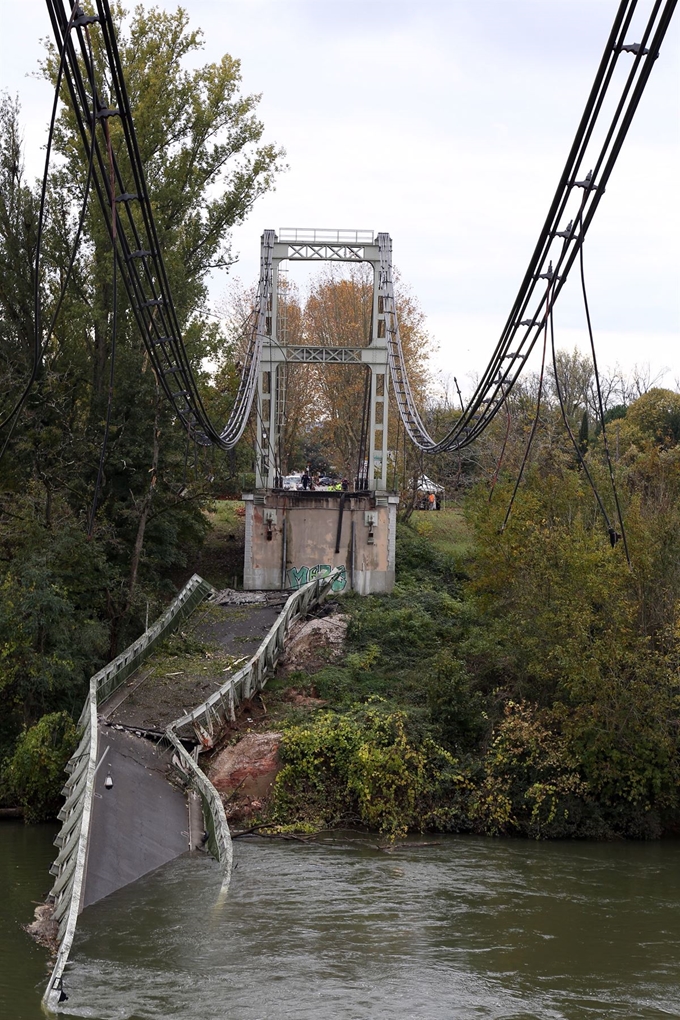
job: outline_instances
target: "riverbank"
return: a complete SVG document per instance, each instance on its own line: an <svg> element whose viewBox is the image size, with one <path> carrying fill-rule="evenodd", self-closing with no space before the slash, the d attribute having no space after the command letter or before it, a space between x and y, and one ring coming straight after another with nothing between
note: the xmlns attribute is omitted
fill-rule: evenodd
<svg viewBox="0 0 680 1020"><path fill-rule="evenodd" d="M254 805L239 803L238 792L226 782L225 795L240 824L270 825L271 830L304 832L353 824L375 829L391 839L418 831L528 836L534 838L655 838L678 830L678 745L673 713L676 678L662 682L657 666L639 650L609 644L610 662L604 659L608 605L601 605L589 639L584 638L574 590L563 611L574 618L574 634L566 627L539 634L546 608L537 587L550 562L535 556L530 563L521 532L500 564L486 521L473 529L458 508L431 514L423 513L398 530L398 585L390 596L340 596L333 607L348 619L344 651L322 652L317 661L289 670L268 683L265 708L255 703L226 741L234 744L246 733L276 734L266 740L268 791L263 797L260 783ZM560 569L587 604L594 576L606 566L610 583L616 580L611 563L592 555L588 561L581 550L581 577L563 554ZM503 566L506 586L494 591ZM272 765L272 739L278 752Z"/></svg>

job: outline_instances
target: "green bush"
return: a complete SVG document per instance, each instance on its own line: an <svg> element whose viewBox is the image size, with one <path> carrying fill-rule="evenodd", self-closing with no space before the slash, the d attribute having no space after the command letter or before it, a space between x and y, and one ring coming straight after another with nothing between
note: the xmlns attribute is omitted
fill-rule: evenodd
<svg viewBox="0 0 680 1020"><path fill-rule="evenodd" d="M356 823L377 829L391 838L405 835L407 831L432 828L456 831L465 823L464 803L468 784L452 755L428 737L417 743L409 738L405 713L391 710L385 705L375 701L343 715L326 711L308 725L290 727L284 734L280 751L283 767L277 777L274 790L273 815L275 820L288 824L329 826Z"/></svg>
<svg viewBox="0 0 680 1020"><path fill-rule="evenodd" d="M589 792L580 775L578 758L571 749L568 742L553 725L550 713L523 702L518 704L508 701L504 716L482 761L484 777L472 797L470 812L478 830L487 834L517 834L537 837L561 837L574 834L583 814L583 805Z"/></svg>
<svg viewBox="0 0 680 1020"><path fill-rule="evenodd" d="M453 657L447 652L443 652L436 658L426 683L430 716L440 740L445 746L459 753L472 750L478 746L489 727L485 701L480 691L473 688L473 680L463 660Z"/></svg>
<svg viewBox="0 0 680 1020"><path fill-rule="evenodd" d="M60 805L60 792L65 782L64 769L77 744L78 736L77 729L68 713L63 711L45 715L33 726L20 734L13 755L4 763L3 782L8 794L23 809L26 821L35 822L47 820L55 815Z"/></svg>
<svg viewBox="0 0 680 1020"><path fill-rule="evenodd" d="M391 595L369 596L361 598L349 597L344 600L343 610L350 615L347 639L347 655L342 663L330 665L314 675L313 684L319 695L335 707L342 707L375 695L407 706L426 706L428 699L428 684L437 671L436 662L443 651L456 645L469 625L469 615L466 605L458 598L443 589L408 589L398 586Z"/></svg>
<svg viewBox="0 0 680 1020"><path fill-rule="evenodd" d="M397 527L396 544L396 572L397 582L404 588L416 588L421 590L426 587L437 589L445 589L454 594L459 591L464 575L459 568L456 560L451 554L438 550L429 538L420 534L411 524L399 523Z"/></svg>
<svg viewBox="0 0 680 1020"><path fill-rule="evenodd" d="M629 567L621 541L613 546L584 472L573 467L573 456L551 445L527 468L507 527L502 527L514 481L499 483L491 503L486 484L474 488L466 498L468 524L474 535L462 577L436 545L445 544L444 519L437 516L437 540L403 526L398 530L398 580L392 595L343 598L343 608L350 616L345 657L307 680L335 710L286 736L287 758L277 791L279 819L332 824L354 820L392 834L424 827L545 838L648 838L679 829L680 813L680 458L675 417L680 398L658 393L630 409L625 424L641 429L638 445L616 464L631 561ZM591 437L586 457L612 521L616 519L608 473L597 436Z"/></svg>

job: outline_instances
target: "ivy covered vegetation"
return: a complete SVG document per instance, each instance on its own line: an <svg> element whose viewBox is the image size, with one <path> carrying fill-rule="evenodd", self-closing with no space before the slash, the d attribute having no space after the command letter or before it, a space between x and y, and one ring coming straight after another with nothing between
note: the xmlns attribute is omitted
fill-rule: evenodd
<svg viewBox="0 0 680 1020"><path fill-rule="evenodd" d="M397 554L398 582L393 595L343 598L343 610L350 614L347 658L312 675L295 677L327 702L326 709L286 729L273 809L278 822L310 826L361 823L395 836L414 829L537 837L653 838L678 828L680 764L679 582L680 550L680 450L673 436L660 444L654 422L618 467L632 563L629 569L621 542L612 548L581 470L553 452L534 463L515 503L510 525L500 533L513 481L499 484L490 503L487 485L475 485L465 501L467 544L458 511L418 515L400 528Z"/></svg>

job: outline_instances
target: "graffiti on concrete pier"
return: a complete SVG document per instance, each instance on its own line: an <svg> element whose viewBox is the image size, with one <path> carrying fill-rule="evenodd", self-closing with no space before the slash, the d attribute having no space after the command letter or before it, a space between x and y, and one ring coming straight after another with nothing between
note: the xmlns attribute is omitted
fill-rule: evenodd
<svg viewBox="0 0 680 1020"><path fill-rule="evenodd" d="M345 566L332 567L330 564L318 564L310 568L309 566L292 567L288 569L289 588L297 589L309 582L314 580L318 577L324 577L330 574L333 569L338 569L340 572L339 576L332 584L332 591L337 592L341 592L346 588L347 582L346 570Z"/></svg>

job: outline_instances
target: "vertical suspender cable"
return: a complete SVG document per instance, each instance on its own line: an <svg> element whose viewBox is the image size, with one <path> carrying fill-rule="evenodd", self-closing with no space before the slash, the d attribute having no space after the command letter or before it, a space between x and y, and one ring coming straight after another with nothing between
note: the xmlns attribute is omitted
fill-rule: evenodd
<svg viewBox="0 0 680 1020"><path fill-rule="evenodd" d="M112 270L112 332L109 379L104 437L102 443L94 494L88 525L87 535L90 539L93 533L102 481L111 418L115 372L116 341L117 327L117 225L115 181L111 137L108 119L104 118L104 128L109 158L109 177L111 212ZM93 132L95 127L93 123Z"/></svg>
<svg viewBox="0 0 680 1020"><path fill-rule="evenodd" d="M37 231L34 276L34 313L33 364L30 377L19 399L13 408L0 423L0 429L11 423L9 431L0 453L1 460L11 439L17 421L32 387L37 377L41 360L43 347L41 336L40 261L47 187L60 89L65 67L66 49L65 44L59 48L59 61L51 117L50 121L41 189ZM70 32L78 10L78 2L74 0L67 28ZM54 323L53 319L50 328L50 333ZM75 246L72 258L75 259Z"/></svg>
<svg viewBox="0 0 680 1020"><path fill-rule="evenodd" d="M606 432L606 425L596 353L585 280L583 250L582 244L579 251L580 275L585 312L592 355L598 402L598 407L602 432L604 449L613 492L620 531L627 562L630 567L631 563L623 517L618 496L618 492L613 469Z"/></svg>
<svg viewBox="0 0 680 1020"><path fill-rule="evenodd" d="M510 501L500 531L504 531L508 523L512 509L523 475L526 464L536 431L539 419L543 386L548 333L548 322L546 317L544 328L544 338L535 415L529 437ZM550 302L550 283L546 295L546 308Z"/></svg>

